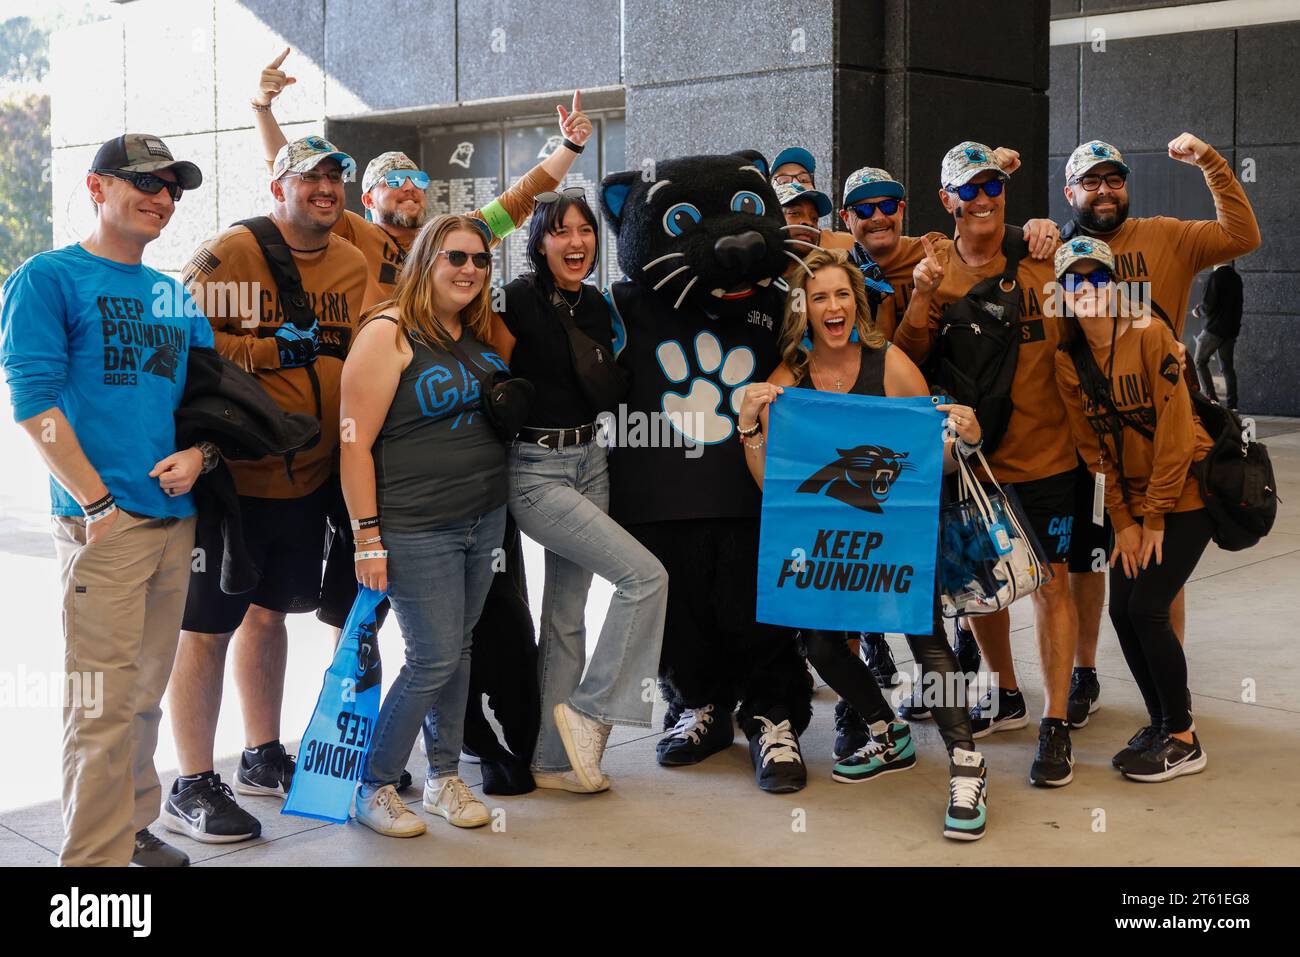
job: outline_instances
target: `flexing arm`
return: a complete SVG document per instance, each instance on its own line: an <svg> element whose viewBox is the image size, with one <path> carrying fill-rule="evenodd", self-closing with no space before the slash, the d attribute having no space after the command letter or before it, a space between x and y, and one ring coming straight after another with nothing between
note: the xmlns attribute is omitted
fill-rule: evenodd
<svg viewBox="0 0 1300 957"><path fill-rule="evenodd" d="M1177 245L1187 249L1192 261L1193 272L1250 253L1260 245L1261 235L1256 217L1242 185L1234 174L1226 159L1210 146L1192 134L1185 131L1168 144L1168 155L1172 158L1199 167L1212 194L1216 212L1216 220L1191 221L1179 223L1182 229Z"/></svg>

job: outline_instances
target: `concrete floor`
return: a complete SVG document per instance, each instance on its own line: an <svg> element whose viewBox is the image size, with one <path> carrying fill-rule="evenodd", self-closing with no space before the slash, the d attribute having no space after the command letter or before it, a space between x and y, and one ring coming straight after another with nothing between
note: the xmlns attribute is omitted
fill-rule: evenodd
<svg viewBox="0 0 1300 957"><path fill-rule="evenodd" d="M1076 781L1061 790L1037 790L1027 782L1036 736L1035 726L980 741L990 767L989 835L977 844L958 844L941 838L947 763L933 722L915 724L920 760L914 770L855 787L830 780L833 694L819 686L813 724L802 740L811 784L796 795L774 796L757 791L743 736L727 751L692 769L663 770L653 763L656 734L615 729L605 765L615 784L607 794L584 796L544 792L487 802L502 811L493 827L463 832L431 817L428 835L405 841L384 838L356 824L338 826L281 815L274 799L243 798L264 825L262 839L238 846L204 845L176 838L196 863L208 865L653 864L858 864L1293 865L1300 862L1300 779L1295 722L1300 710L1300 664L1293 621L1300 587L1300 421L1259 419L1260 436L1268 441L1284 501L1274 532L1256 548L1232 555L1210 547L1188 588L1188 653L1197 724L1211 763L1203 774L1161 785L1132 784L1110 768L1109 760L1145 718L1108 621L1104 622L1099 661L1103 705L1086 728L1075 732ZM0 812L0 865L52 865L62 836L57 803L49 800ZM1038 666L1028 602L1013 609L1013 641L1020 678L1034 714L1042 707ZM320 668L302 677L298 697L314 701ZM890 639L900 666L909 660L902 639ZM41 751L56 758L57 737L45 737ZM465 780L478 787L477 766L462 765ZM421 780L421 755L416 750L409 768ZM233 757L218 767L229 781ZM58 786L54 780L41 783L50 797Z"/></svg>

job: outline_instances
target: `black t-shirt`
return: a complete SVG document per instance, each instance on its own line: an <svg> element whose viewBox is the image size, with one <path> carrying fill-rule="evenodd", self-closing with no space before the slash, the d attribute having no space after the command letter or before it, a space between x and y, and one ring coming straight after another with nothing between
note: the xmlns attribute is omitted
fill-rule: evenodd
<svg viewBox="0 0 1300 957"><path fill-rule="evenodd" d="M623 281L611 287L619 325L616 353L632 384L625 406L620 411L611 459L611 514L624 525L675 520L758 517L761 503L759 488L750 476L736 432L736 419L745 386L765 381L779 362L778 339L784 308L784 295L771 287L757 288L753 296L728 307L726 316L715 318L691 303L674 310L671 302L636 283ZM697 443L689 449L682 446L686 433Z"/></svg>
<svg viewBox="0 0 1300 957"><path fill-rule="evenodd" d="M505 308L500 317L516 340L510 363L512 373L533 383L536 393L526 425L533 428L570 428L592 423L598 412L583 395L575 372L569 340L558 310L563 308L567 319L568 306L561 304L561 295L573 304L576 293L561 290L549 303L540 288L527 276L512 281L505 286ZM583 283L571 319L579 330L613 353L612 314L606 301L595 287Z"/></svg>

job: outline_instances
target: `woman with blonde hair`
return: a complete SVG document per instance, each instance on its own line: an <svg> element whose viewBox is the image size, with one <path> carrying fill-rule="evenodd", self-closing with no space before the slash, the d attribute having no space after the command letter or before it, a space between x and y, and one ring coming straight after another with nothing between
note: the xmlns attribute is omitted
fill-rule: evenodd
<svg viewBox="0 0 1300 957"><path fill-rule="evenodd" d="M361 327L344 366L341 389L341 478L356 540L355 568L358 582L372 589L387 590L405 642L406 661L382 704L357 798L357 820L384 835L408 838L424 833L426 824L405 806L394 790L423 722L429 768L423 807L461 827L485 825L490 814L457 775L470 673L471 636L492 580L492 553L503 541L507 492L505 446L484 413L480 379L506 367L489 346L491 257L482 224L466 216L442 215L425 225L411 247L392 300L377 306Z"/></svg>
<svg viewBox="0 0 1300 957"><path fill-rule="evenodd" d="M781 336L782 362L766 382L747 387L739 417L739 433L751 473L761 488L764 481L768 408L787 388L810 388L834 393L898 397L929 395L923 375L901 349L894 349L871 322L869 302L861 272L841 249L811 251L792 280ZM927 700L950 754L950 798L945 818L944 836L959 840L976 840L985 834L987 766L974 744L956 659L945 639L936 596L932 633L905 636L922 671L922 686L933 700ZM915 749L908 724L896 719L868 665L850 652L844 633L801 629L801 636L810 662L833 689L868 722L871 735L865 746L835 764L832 776L837 782L860 783L915 765ZM945 438L944 471L956 468L955 454L974 451L981 444L981 429L972 409L961 405L939 405L955 438Z"/></svg>

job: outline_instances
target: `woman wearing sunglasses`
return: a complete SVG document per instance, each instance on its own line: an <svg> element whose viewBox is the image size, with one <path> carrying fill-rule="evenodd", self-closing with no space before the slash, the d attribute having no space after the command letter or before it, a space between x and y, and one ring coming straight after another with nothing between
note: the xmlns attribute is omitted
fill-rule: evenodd
<svg viewBox="0 0 1300 957"><path fill-rule="evenodd" d="M598 434L597 417L621 401L619 373L605 375L614 365L610 308L596 288L583 282L598 265L599 223L579 186L537 195L538 206L530 222L527 248L532 271L505 286L505 310L498 318L494 342L515 373L533 382L537 392L527 424L509 450L510 510L521 531L546 549L544 598L539 647L542 725L533 759L533 778L539 787L591 793L610 787L600 763L612 724L649 727L652 703L643 696L642 680L656 675L666 610L667 574L658 560L608 515L609 495L606 442ZM593 573L612 583L616 589L585 675L585 607Z"/></svg>
<svg viewBox="0 0 1300 957"><path fill-rule="evenodd" d="M804 269L793 279L781 336L783 362L767 381L746 388L738 423L748 468L761 488L764 481L768 408L788 388L809 388L838 393L884 396L925 396L930 394L922 374L901 349L894 349L871 323L866 286L860 271L843 251L817 250L806 256ZM986 765L975 747L957 661L946 640L936 601L932 634L905 636L922 671L921 685L942 701L927 701L950 753L950 799L945 818L945 837L969 841L983 837L986 817ZM850 651L842 632L800 631L810 661L835 692L868 722L870 737L864 746L834 765L832 779L847 783L865 782L915 765L915 746L907 723L897 720L869 666ZM941 405L936 408L949 413L949 426L958 438L945 438L944 470L953 471L959 446L970 452L981 443L981 427L971 408L960 405ZM806 302L806 310L795 310L793 303Z"/></svg>
<svg viewBox="0 0 1300 957"><path fill-rule="evenodd" d="M1081 237L1064 243L1056 253L1055 268L1062 294L1061 342L1055 360L1057 381L1080 453L1098 478L1093 518L1100 525L1103 505L1115 528L1111 562L1109 612L1125 657L1148 709L1149 721L1112 760L1126 778L1156 783L1203 770L1207 761L1191 717L1186 656L1170 622L1170 604L1187 581L1212 537L1213 525L1200 494L1193 466L1205 457L1213 443L1194 414L1172 333L1167 325L1148 316L1134 318L1115 283L1113 254L1105 242Z"/></svg>
<svg viewBox="0 0 1300 957"><path fill-rule="evenodd" d="M341 443L341 483L354 530L356 581L372 589L387 590L405 642L406 661L382 704L356 802L358 820L382 834L406 838L424 833L425 823L405 806L395 789L423 722L429 767L423 807L464 828L486 824L490 814L457 775L470 673L471 636L493 578L493 553L503 541L507 484L505 447L483 413L479 379L455 356L459 353L486 372L506 367L488 345L491 259L483 231L467 216L440 215L417 236L392 300L379 306L359 331L342 370L341 419L350 426Z"/></svg>

